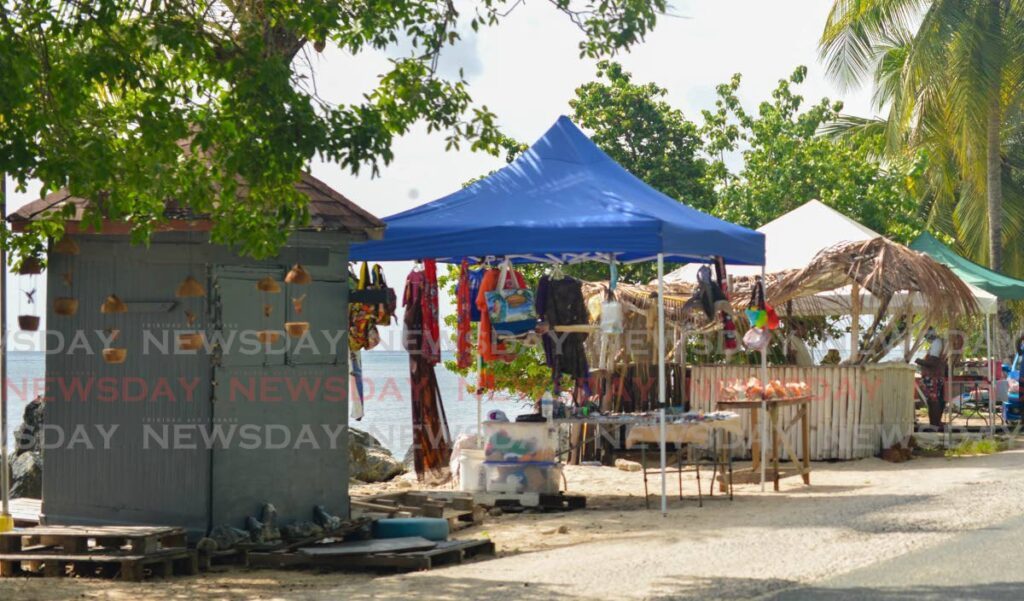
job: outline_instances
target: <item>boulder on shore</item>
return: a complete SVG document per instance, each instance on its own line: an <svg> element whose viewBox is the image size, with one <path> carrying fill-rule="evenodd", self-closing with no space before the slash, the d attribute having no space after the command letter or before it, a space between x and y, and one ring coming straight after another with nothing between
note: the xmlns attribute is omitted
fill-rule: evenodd
<svg viewBox="0 0 1024 601"><path fill-rule="evenodd" d="M350 427L349 432L349 478L366 482L381 482L390 480L406 471L405 467L374 437L368 433Z"/></svg>
<svg viewBox="0 0 1024 601"><path fill-rule="evenodd" d="M43 424L44 406L41 397L37 397L25 406L22 423L14 432L14 457L29 452L41 452L39 433Z"/></svg>
<svg viewBox="0 0 1024 601"><path fill-rule="evenodd" d="M26 405L23 415L23 422L14 432L15 445L12 453L9 457L11 479L10 497L15 498L42 498L42 473L43 463L38 433L43 423L43 402L38 397Z"/></svg>
<svg viewBox="0 0 1024 601"><path fill-rule="evenodd" d="M42 497L42 469L43 465L41 453L33 451L23 453L12 458L11 465L11 482L10 497L15 498L33 498L38 499Z"/></svg>

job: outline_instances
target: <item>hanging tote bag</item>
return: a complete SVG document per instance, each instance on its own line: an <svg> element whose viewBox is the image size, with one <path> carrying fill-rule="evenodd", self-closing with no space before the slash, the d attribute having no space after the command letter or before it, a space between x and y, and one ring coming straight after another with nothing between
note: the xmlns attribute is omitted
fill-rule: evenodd
<svg viewBox="0 0 1024 601"><path fill-rule="evenodd" d="M500 336L515 336L523 334L535 329L537 321L534 291L527 288L505 288L511 265L507 259L502 265L496 289L484 293L493 330Z"/></svg>
<svg viewBox="0 0 1024 601"><path fill-rule="evenodd" d="M375 264L372 269L369 287L372 290L376 291L375 298L377 302L376 307L376 322L379 324L390 324L395 316L397 308L397 298L395 290L388 286L381 265Z"/></svg>
<svg viewBox="0 0 1024 601"><path fill-rule="evenodd" d="M376 327L376 319L378 315L377 304L358 300L349 304L349 346L352 351L368 350L373 348L379 344L380 337ZM351 296L357 299L366 298L370 280L368 263L364 262L360 270L360 275L355 284L355 290ZM350 282L354 279L350 276Z"/></svg>

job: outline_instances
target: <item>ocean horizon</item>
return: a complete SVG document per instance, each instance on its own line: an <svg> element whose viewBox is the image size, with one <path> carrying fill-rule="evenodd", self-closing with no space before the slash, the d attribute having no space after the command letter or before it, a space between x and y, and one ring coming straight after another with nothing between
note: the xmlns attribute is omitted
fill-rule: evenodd
<svg viewBox="0 0 1024 601"><path fill-rule="evenodd" d="M405 351L368 351L362 353L365 403L363 420L349 419L349 426L369 433L375 437L399 459L403 458L412 441L411 403L408 355ZM21 423L25 406L42 391L45 381L45 351L12 351L7 354L8 380L8 442L13 444L14 433ZM451 434L453 440L462 434L471 434L476 431L477 409L476 397L469 391L465 380L459 375L449 371L441 364L436 367L438 381ZM483 415L493 409L501 409L511 415L528 411L527 401L507 395L496 395L482 399ZM445 352L444 359L451 359L451 353Z"/></svg>

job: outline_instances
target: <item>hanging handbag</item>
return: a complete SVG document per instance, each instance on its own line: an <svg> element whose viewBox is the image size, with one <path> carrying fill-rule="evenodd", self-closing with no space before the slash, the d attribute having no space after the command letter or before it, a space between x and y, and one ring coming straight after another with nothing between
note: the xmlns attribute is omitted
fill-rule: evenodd
<svg viewBox="0 0 1024 601"><path fill-rule="evenodd" d="M502 264L496 290L485 292L485 297L493 330L500 336L513 336L520 335L535 329L537 322L534 291L527 288L504 288L511 268L507 260Z"/></svg>
<svg viewBox="0 0 1024 601"><path fill-rule="evenodd" d="M766 331L758 327L751 327L745 334L743 338L744 345L751 351L762 351L766 349L771 335Z"/></svg>
<svg viewBox="0 0 1024 601"><path fill-rule="evenodd" d="M379 296L377 304L377 323L382 324L390 324L395 315L397 308L397 297L394 289L388 286L381 265L375 264L372 269L370 288L378 292Z"/></svg>
<svg viewBox="0 0 1024 601"><path fill-rule="evenodd" d="M376 327L377 305L361 301L349 302L349 348L353 351L357 351L374 348L380 342L380 337ZM355 279L351 274L349 278L350 284L355 280L355 289L349 296L359 298L360 293L366 293L369 283L369 271L368 264L364 262L361 268L359 278Z"/></svg>

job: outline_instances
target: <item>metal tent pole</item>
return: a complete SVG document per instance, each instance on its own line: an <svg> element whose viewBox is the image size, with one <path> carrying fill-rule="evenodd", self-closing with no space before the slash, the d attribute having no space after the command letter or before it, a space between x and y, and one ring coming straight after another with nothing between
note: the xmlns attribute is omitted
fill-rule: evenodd
<svg viewBox="0 0 1024 601"><path fill-rule="evenodd" d="M761 410L762 416L761 422L760 445L761 458L760 463L760 475L761 491L764 492L765 488L767 453L768 422L769 418L765 393L763 391L762 396ZM767 357L768 345L761 352L761 371L762 390L768 384L767 366ZM765 266L761 266L761 285L764 285L766 274Z"/></svg>
<svg viewBox="0 0 1024 601"><path fill-rule="evenodd" d="M666 399L665 343L664 330L664 256L660 252L657 256L658 286L658 383L659 419L660 463L661 473L661 507L663 515L667 517L667 490L666 467L666 411L665 407Z"/></svg>
<svg viewBox="0 0 1024 601"><path fill-rule="evenodd" d="M988 412L990 436L995 437L995 413L994 413L996 385L997 379L992 355L991 322L991 315L985 314L986 343L986 362L988 370L989 382L989 393Z"/></svg>
<svg viewBox="0 0 1024 601"><path fill-rule="evenodd" d="M0 533L13 529L13 520L10 513L10 477L8 457L7 429L8 405L6 363L7 355L6 351L7 331L7 304L6 300L7 284L7 269L6 250L4 245L0 245L0 487L2 503L0 507ZM4 219L0 227L6 227L6 176L0 172L0 219Z"/></svg>

